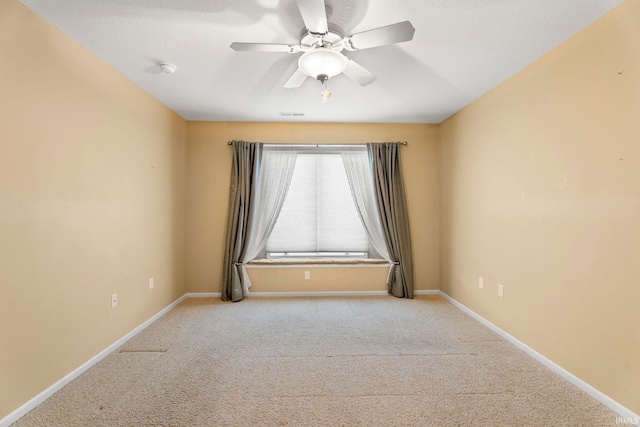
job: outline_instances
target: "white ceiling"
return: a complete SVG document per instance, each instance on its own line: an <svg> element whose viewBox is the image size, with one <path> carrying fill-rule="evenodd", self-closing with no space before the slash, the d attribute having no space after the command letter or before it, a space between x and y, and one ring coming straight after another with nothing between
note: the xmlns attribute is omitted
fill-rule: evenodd
<svg viewBox="0 0 640 427"><path fill-rule="evenodd" d="M347 35L409 19L416 29L413 41L345 53L378 77L372 85L361 87L342 74L328 80L333 97L325 104L320 104L320 83L310 78L298 89L286 89L282 86L297 68L297 54L261 52L235 52L229 46L233 41L296 44L304 24L294 0L20 0L26 5L185 119L197 121L269 121L439 123L564 41L624 1L622 0L409 0L395 1L367 0L325 0L332 10L329 22L339 25ZM177 65L176 74L162 74L155 64L164 61ZM304 117L281 117L279 113L304 113Z"/></svg>

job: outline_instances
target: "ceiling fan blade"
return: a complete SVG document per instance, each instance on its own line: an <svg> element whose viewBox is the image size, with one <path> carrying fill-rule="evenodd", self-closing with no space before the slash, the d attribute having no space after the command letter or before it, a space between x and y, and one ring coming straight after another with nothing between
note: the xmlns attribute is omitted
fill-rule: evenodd
<svg viewBox="0 0 640 427"><path fill-rule="evenodd" d="M362 86L368 85L374 82L377 77L372 73L353 60L349 59L346 67L343 72L346 76Z"/></svg>
<svg viewBox="0 0 640 427"><path fill-rule="evenodd" d="M249 51L270 52L274 52L295 53L299 51L299 46L297 45L278 44L264 43L252 43L234 42L229 46L233 49L237 51Z"/></svg>
<svg viewBox="0 0 640 427"><path fill-rule="evenodd" d="M289 78L289 80L285 83L284 87L287 88L296 88L301 86L308 76L305 74L299 69Z"/></svg>
<svg viewBox="0 0 640 427"><path fill-rule="evenodd" d="M320 34L325 34L328 32L328 28L325 5L324 0L296 0L299 9L306 27L311 33Z"/></svg>
<svg viewBox="0 0 640 427"><path fill-rule="evenodd" d="M415 32L415 29L409 21L402 22L358 33L345 38L345 48L352 51L397 43L412 40Z"/></svg>

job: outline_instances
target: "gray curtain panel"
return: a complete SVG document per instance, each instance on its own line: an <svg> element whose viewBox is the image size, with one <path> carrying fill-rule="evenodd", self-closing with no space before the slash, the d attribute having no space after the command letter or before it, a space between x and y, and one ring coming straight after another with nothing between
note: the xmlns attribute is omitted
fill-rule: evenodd
<svg viewBox="0 0 640 427"><path fill-rule="evenodd" d="M389 292L394 296L402 298L413 298L414 294L412 253L409 224L400 155L401 148L399 143L368 143L367 147L372 167L376 195L382 226L390 255L394 264L390 273Z"/></svg>
<svg viewBox="0 0 640 427"><path fill-rule="evenodd" d="M262 149L262 144L242 141L232 141L233 159L225 251L222 288L222 301L241 301L244 297L243 288L242 261L247 250L252 216L254 208L256 175L259 171L260 157Z"/></svg>

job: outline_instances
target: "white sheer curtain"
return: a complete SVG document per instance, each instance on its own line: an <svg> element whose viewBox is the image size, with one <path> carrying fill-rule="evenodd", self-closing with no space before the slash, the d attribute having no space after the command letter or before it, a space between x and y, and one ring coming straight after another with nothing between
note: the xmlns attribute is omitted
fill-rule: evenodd
<svg viewBox="0 0 640 427"><path fill-rule="evenodd" d="M351 191L356 207L369 238L371 244L381 257L392 263L387 246L378 211L371 166L366 146L361 149L341 149L342 158L345 170Z"/></svg>
<svg viewBox="0 0 640 427"><path fill-rule="evenodd" d="M297 153L293 148L271 147L265 146L263 150L258 173L258 182L254 210L247 249L241 261L243 264L257 257L264 248L278 217L290 185L296 162ZM251 283L244 265L242 267L244 294L248 296Z"/></svg>

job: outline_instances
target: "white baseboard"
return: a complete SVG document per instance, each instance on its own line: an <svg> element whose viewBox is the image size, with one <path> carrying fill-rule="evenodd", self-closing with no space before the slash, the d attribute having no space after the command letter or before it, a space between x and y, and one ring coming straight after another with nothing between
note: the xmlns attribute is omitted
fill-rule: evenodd
<svg viewBox="0 0 640 427"><path fill-rule="evenodd" d="M632 411L625 407L587 383L555 363L500 328L443 292L438 290L440 295L464 312L494 332L514 345L545 366L607 407L618 414L624 419L639 420L635 423L640 422L640 417Z"/></svg>
<svg viewBox="0 0 640 427"><path fill-rule="evenodd" d="M441 292L438 290L415 290L414 293L414 295L441 295Z"/></svg>
<svg viewBox="0 0 640 427"><path fill-rule="evenodd" d="M320 291L298 292L250 292L247 297L328 297L361 296L386 296L390 295L388 291L385 290L381 291ZM440 295L440 291L436 290L417 290L413 292L416 295Z"/></svg>
<svg viewBox="0 0 640 427"><path fill-rule="evenodd" d="M248 298L255 297L329 297L352 296L385 296L390 294L386 291L312 291L308 292L250 292L247 296Z"/></svg>
<svg viewBox="0 0 640 427"><path fill-rule="evenodd" d="M215 297L219 298L221 297L221 293L220 292L214 293L216 292L213 292L209 293L186 293L183 298L215 298Z"/></svg>
<svg viewBox="0 0 640 427"><path fill-rule="evenodd" d="M185 294L137 327L106 348L86 362L17 409L5 417L0 420L0 427L7 427L35 408L70 382L89 369L115 350L161 317L185 299L186 299L188 294Z"/></svg>

